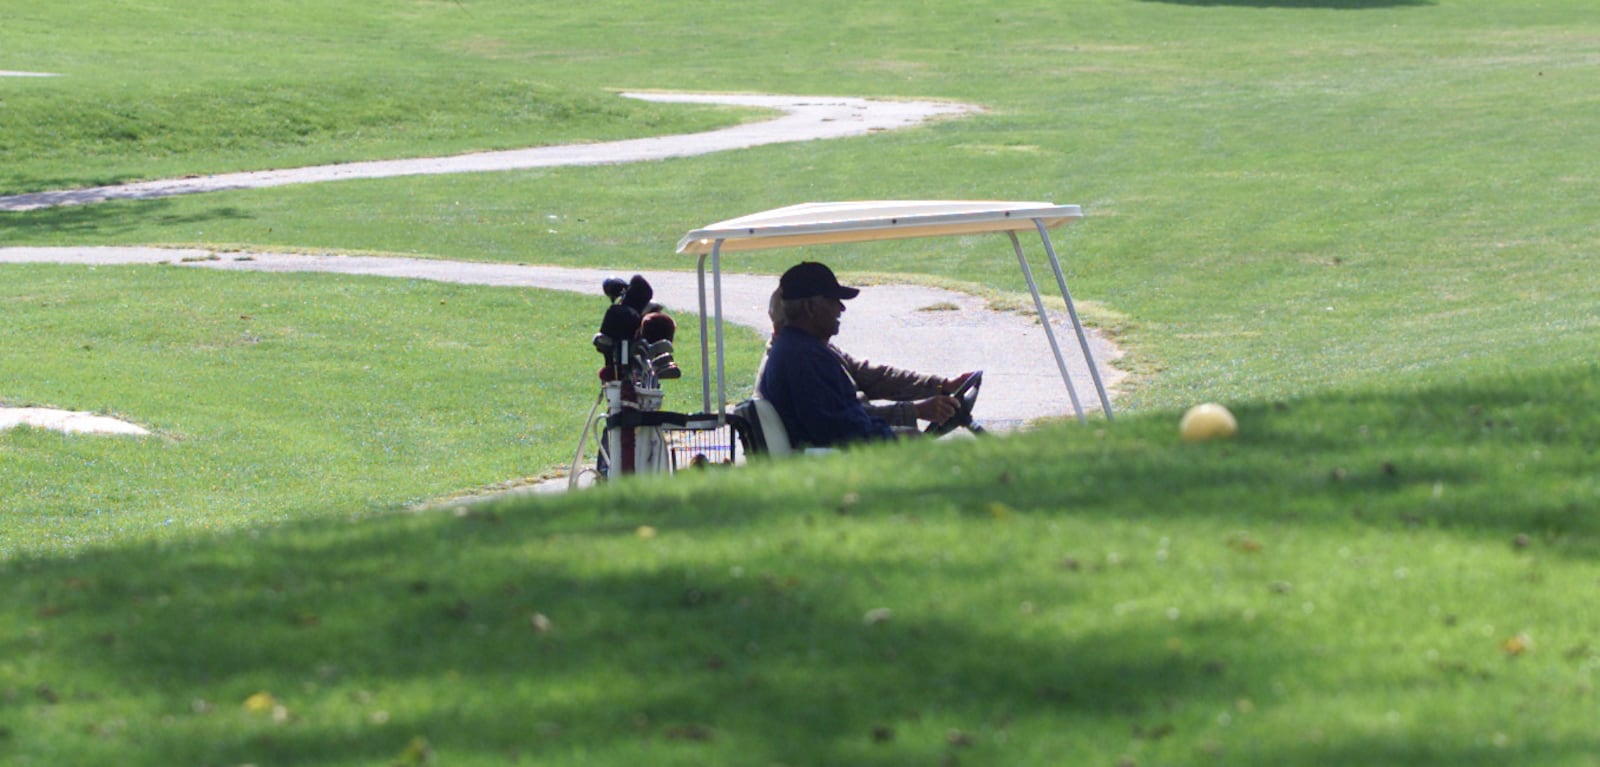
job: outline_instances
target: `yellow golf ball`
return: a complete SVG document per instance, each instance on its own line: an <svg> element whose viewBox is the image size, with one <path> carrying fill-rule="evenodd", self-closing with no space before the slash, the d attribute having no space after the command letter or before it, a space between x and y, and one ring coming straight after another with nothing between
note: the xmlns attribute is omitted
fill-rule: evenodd
<svg viewBox="0 0 1600 767"><path fill-rule="evenodd" d="M1225 407L1216 403L1205 403L1191 408L1183 415L1179 425L1180 435L1184 441L1195 442L1221 438L1231 438L1237 434L1237 422L1232 413Z"/></svg>

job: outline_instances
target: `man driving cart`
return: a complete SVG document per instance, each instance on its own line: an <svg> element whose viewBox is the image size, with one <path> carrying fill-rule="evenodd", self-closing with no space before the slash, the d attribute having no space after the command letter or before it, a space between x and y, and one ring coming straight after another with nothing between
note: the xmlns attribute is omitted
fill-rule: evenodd
<svg viewBox="0 0 1600 767"><path fill-rule="evenodd" d="M837 356L853 383L868 413L882 418L900 434L917 431L919 420L934 424L942 424L959 411L960 401L950 395L960 390L975 373L970 372L951 378L917 372L854 357L830 342L829 348ZM785 324L781 289L774 289L769 300L768 313L772 323L774 337ZM758 382L766 360L765 355L757 374Z"/></svg>
<svg viewBox="0 0 1600 767"><path fill-rule="evenodd" d="M972 372L950 379L856 361L829 343L839 331L846 300L858 297L860 290L840 284L831 269L821 263L803 262L785 272L771 306L775 333L757 388L778 413L792 442L812 447L829 447L859 441L893 438L899 434L914 433L918 417L935 425L929 431L948 431L942 427L961 413L964 417L959 425L970 425L970 402L950 395L956 392L966 393L979 377ZM896 401L888 406L869 407L858 394Z"/></svg>

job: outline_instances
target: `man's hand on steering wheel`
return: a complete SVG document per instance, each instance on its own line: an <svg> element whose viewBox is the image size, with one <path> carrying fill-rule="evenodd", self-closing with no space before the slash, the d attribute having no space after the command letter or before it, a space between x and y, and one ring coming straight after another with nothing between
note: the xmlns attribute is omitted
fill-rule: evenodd
<svg viewBox="0 0 1600 767"><path fill-rule="evenodd" d="M968 371L954 378L948 379L941 385L941 393L947 395L951 395L962 389L966 385L967 381L975 375L981 376L981 371Z"/></svg>
<svg viewBox="0 0 1600 767"><path fill-rule="evenodd" d="M974 371L963 375L957 379L958 385L948 399L954 400L956 404L955 411L945 420L932 422L924 432L936 436L944 435L957 428L964 427L975 433L981 433L983 429L972 421L972 413L982 382L982 371Z"/></svg>
<svg viewBox="0 0 1600 767"><path fill-rule="evenodd" d="M913 406L917 417L921 420L936 424L944 423L959 410L959 403L957 399L947 394L943 394L914 402Z"/></svg>

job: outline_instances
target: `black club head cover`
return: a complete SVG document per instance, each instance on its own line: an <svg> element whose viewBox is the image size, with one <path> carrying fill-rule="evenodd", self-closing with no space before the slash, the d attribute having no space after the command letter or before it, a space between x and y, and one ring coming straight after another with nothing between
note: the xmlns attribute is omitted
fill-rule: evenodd
<svg viewBox="0 0 1600 767"><path fill-rule="evenodd" d="M622 295L621 304L632 309L641 317L653 298L653 289L648 282L640 275L636 274L630 279L627 289Z"/></svg>

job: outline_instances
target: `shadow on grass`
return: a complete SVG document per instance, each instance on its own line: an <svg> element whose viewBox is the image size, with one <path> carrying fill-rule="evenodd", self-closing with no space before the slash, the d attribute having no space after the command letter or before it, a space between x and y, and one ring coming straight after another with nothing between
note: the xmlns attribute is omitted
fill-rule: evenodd
<svg viewBox="0 0 1600 767"><path fill-rule="evenodd" d="M1439 0L1140 0L1140 2L1209 7L1218 6L1259 8L1357 10L1404 7L1436 6Z"/></svg>
<svg viewBox="0 0 1600 767"><path fill-rule="evenodd" d="M922 606L909 606L882 623L862 620L878 604L860 595L860 584L906 576L892 562L799 555L776 572L731 573L725 561L686 559L586 576L548 554L572 543L610 537L645 549L652 545L602 522L555 534L535 516L482 512L463 517L388 518L354 528L268 536L248 550L127 551L34 568L11 584L41 633L0 642L5 658L37 658L45 634L54 671L25 680L30 705L59 708L74 721L100 698L139 695L166 723L139 736L148 763L287 763L310 765L392 760L417 736L449 758L596 758L603 762L890 764L933 761L953 752L999 760L995 732L1121 716L1152 732L1168 732L1175 708L1224 706L1240 694L1226 663L1168 651L1164 622L1072 638L1012 636L959 616L918 616ZM242 711L241 700L265 690L285 709L280 721ZM1265 631L1229 622L1208 629L1239 643L1272 641Z"/></svg>
<svg viewBox="0 0 1600 767"><path fill-rule="evenodd" d="M1004 745L1073 732L1085 749L1115 750L1175 733L1192 745L1208 715L1246 698L1267 701L1274 678L1326 662L1281 624L1223 613L1186 618L1187 651L1173 651L1173 622L1158 615L1069 631L1002 620L977 587L1027 566L997 558L928 570L924 549L895 553L830 544L857 520L994 514L995 502L1016 514L1121 522L1189 517L1396 529L1419 526L1476 539L1535 532L1557 553L1593 557L1599 534L1586 467L1600 440L1600 366L1586 365L1404 392L1372 392L1239 409L1242 436L1234 443L1179 445L1168 418L1126 417L1100 435L1075 427L957 445L918 445L818 460L809 482L759 469L734 470L715 480L638 481L573 496L494 504L459 514L396 515L362 522L290 525L264 534L169 548L143 547L10 565L3 580L10 631L0 635L2 718L71 723L7 731L6 739L30 752L62 747L85 763L126 748L116 737L89 737L96 717L124 718L138 699L139 757L120 764L421 762L417 748L459 758L627 763L1058 763L1060 758L1014 758ZM1229 764L1407 763L1448 765L1505 763L1494 743L1463 743L1459 726L1444 740L1375 737L1263 755L1228 754ZM1557 760L1592 751L1597 743L1526 733L1512 756ZM1050 586L1061 610L1087 600L1088 585L1064 579ZM867 621L884 593L902 594L891 620ZM670 519L670 535L639 537L636 526ZM273 698L254 714L240 704L261 691Z"/></svg>
<svg viewBox="0 0 1600 767"><path fill-rule="evenodd" d="M1178 441L1174 421L1129 418L1106 429L1109 439L1070 429L1022 435L973 450L991 459L977 463L1004 477L975 477L951 464L913 481L919 493L979 512L995 497L1019 511L1131 518L1213 513L1245 519L1343 525L1353 522L1385 529L1428 528L1504 542L1526 534L1549 545L1551 553L1600 558L1600 518L1591 512L1599 484L1592 477L1592 456L1600 447L1600 367L1588 364L1545 371L1521 371L1491 380L1472 380L1411 390L1374 390L1237 408L1240 437L1226 442L1185 445ZM898 475L886 465L879 470L890 477L875 488L885 492Z"/></svg>
<svg viewBox="0 0 1600 767"><path fill-rule="evenodd" d="M1326 767L1330 765L1449 765L1453 767L1503 767L1508 764L1563 764L1578 754L1590 753L1595 746L1593 740L1549 734L1540 735L1511 744L1502 733L1497 746L1495 733L1484 733L1481 738L1485 745L1455 742L1442 742L1426 738L1412 740L1378 735L1347 739L1340 743L1277 750L1270 754L1251 754L1227 759L1227 764L1237 767Z"/></svg>
<svg viewBox="0 0 1600 767"><path fill-rule="evenodd" d="M122 185L150 179L130 174L114 174L95 177L25 177L17 174L0 171L0 198L51 192L57 190L73 190Z"/></svg>
<svg viewBox="0 0 1600 767"><path fill-rule="evenodd" d="M21 212L0 211L0 245L10 245L29 240L36 241L48 236L53 241L80 240L92 236L97 242L153 224L166 225L193 225L214 221L247 219L251 216L234 206L217 206L198 211L178 213L173 211L173 203L167 200L154 199L134 201L111 201L82 205L72 205Z"/></svg>

